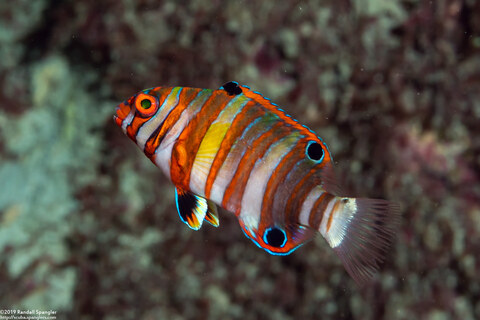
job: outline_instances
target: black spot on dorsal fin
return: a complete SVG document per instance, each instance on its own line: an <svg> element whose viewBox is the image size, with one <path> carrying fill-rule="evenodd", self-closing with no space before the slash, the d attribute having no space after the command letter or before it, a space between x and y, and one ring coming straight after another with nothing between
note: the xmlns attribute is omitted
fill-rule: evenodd
<svg viewBox="0 0 480 320"><path fill-rule="evenodd" d="M234 96L232 95L238 95L242 93L242 89L239 87L238 83L234 81L231 81L226 83L219 89L222 89L226 91L228 95Z"/></svg>
<svg viewBox="0 0 480 320"><path fill-rule="evenodd" d="M321 145L314 141L313 141L308 144L306 151L307 156L312 160L321 162L324 156L324 152L322 147L321 146Z"/></svg>

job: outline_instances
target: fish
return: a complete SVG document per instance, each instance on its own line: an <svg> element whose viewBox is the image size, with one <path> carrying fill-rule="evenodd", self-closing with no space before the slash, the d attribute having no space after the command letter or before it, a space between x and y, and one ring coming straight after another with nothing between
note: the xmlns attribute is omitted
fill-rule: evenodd
<svg viewBox="0 0 480 320"><path fill-rule="evenodd" d="M180 219L192 229L199 230L205 221L215 227L219 226L218 206L236 215L243 233L259 247L274 255L288 255L320 234L337 254L350 276L361 286L368 281L379 269L392 242L399 220L399 205L388 200L347 197L343 195L334 173L332 156L325 142L309 128L301 124L268 98L244 85L231 80L215 90L202 88L159 86L140 91L117 106L114 121L175 186L175 200Z"/></svg>

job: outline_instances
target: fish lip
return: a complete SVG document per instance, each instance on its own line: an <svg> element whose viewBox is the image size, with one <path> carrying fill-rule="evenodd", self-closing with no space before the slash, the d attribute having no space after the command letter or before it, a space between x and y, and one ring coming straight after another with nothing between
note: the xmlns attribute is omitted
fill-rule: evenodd
<svg viewBox="0 0 480 320"><path fill-rule="evenodd" d="M118 122L121 122L121 118L120 120L119 117L117 115L113 115L113 119L116 124L118 124Z"/></svg>
<svg viewBox="0 0 480 320"><path fill-rule="evenodd" d="M120 112L121 110L119 105L117 105L115 109L115 114L113 115L113 119L116 124L120 126L122 125L123 119L121 116Z"/></svg>
<svg viewBox="0 0 480 320"><path fill-rule="evenodd" d="M113 116L114 122L121 127L122 123L130 111L131 107L128 100L126 101L125 101L116 106L115 110L115 114Z"/></svg>

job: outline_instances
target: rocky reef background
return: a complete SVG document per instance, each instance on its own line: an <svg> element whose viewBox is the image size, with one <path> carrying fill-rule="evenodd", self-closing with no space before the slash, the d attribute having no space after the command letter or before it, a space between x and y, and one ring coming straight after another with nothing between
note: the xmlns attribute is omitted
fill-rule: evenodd
<svg viewBox="0 0 480 320"><path fill-rule="evenodd" d="M225 1L88 0L80 1L21 0L0 2L0 309L58 310L57 319L480 319L480 2L475 0L425 0ZM219 229L206 226L195 233L179 221L174 204L173 187L111 120L116 104L139 90L161 84L215 88L232 79L263 93L325 139L336 161L337 173L348 194L389 199L402 204L402 222L394 245L383 268L368 287L359 290L321 237L286 257L270 256L245 238L234 216L222 211Z"/></svg>

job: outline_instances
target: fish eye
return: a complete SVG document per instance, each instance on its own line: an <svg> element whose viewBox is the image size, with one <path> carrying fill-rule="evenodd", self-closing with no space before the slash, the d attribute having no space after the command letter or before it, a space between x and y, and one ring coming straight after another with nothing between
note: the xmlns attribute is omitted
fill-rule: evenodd
<svg viewBox="0 0 480 320"><path fill-rule="evenodd" d="M276 227L271 227L273 228L268 228L265 232L263 238L264 242L270 246L280 248L284 246L287 240L286 232L281 229Z"/></svg>
<svg viewBox="0 0 480 320"><path fill-rule="evenodd" d="M150 108L152 104L150 100L148 99L144 99L142 100L141 100L140 104L143 109L148 109Z"/></svg>
<svg viewBox="0 0 480 320"><path fill-rule="evenodd" d="M159 107L158 102L158 101L155 97L148 94L146 94L142 92L135 99L135 107L138 113L136 113L142 117L150 117L154 115L157 111Z"/></svg>
<svg viewBox="0 0 480 320"><path fill-rule="evenodd" d="M318 143L314 141L311 141L307 146L306 150L306 154L311 160L318 161L322 161L324 157L324 151L321 145Z"/></svg>

